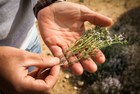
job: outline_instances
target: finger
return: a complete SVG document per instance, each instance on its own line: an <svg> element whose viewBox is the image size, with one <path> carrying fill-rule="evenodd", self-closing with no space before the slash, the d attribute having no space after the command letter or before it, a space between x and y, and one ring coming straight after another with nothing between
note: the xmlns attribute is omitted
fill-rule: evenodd
<svg viewBox="0 0 140 94"><path fill-rule="evenodd" d="M97 49L95 50L94 51L95 55L91 57L93 58L95 62L97 62L101 64L105 62L105 57L101 50Z"/></svg>
<svg viewBox="0 0 140 94"><path fill-rule="evenodd" d="M60 66L58 65L53 67L51 68L53 69L51 69L49 74L48 75L45 79L45 80L38 79L34 79L34 78L30 76L26 76L24 77L25 79L23 81L23 85L25 89L25 90L34 91L39 94L45 94L43 92L49 91L55 84L57 81L59 76Z"/></svg>
<svg viewBox="0 0 140 94"><path fill-rule="evenodd" d="M60 66L58 65L56 66L55 66L51 69L49 74L45 79L46 84L49 89L53 87L57 81L59 77Z"/></svg>
<svg viewBox="0 0 140 94"><path fill-rule="evenodd" d="M24 66L28 67L33 66L35 66L41 68L51 67L55 65L58 65L60 61L59 58L55 57L53 57L45 55L38 54L30 53L28 57L28 60L27 58L24 64L23 62Z"/></svg>
<svg viewBox="0 0 140 94"><path fill-rule="evenodd" d="M94 61L90 58L86 58L88 59L84 59L80 60L81 63L84 69L91 73L93 73L97 71L97 66Z"/></svg>
<svg viewBox="0 0 140 94"><path fill-rule="evenodd" d="M57 57L64 56L63 53L62 49L58 46L50 46L50 49L53 55Z"/></svg>
<svg viewBox="0 0 140 94"><path fill-rule="evenodd" d="M71 67L73 73L77 75L79 75L83 74L83 68L81 64L79 63L75 63L69 66Z"/></svg>
<svg viewBox="0 0 140 94"><path fill-rule="evenodd" d="M48 91L50 90L49 86L45 82L44 80L41 80L41 79L34 79L34 78L32 78L31 76L26 76L25 79L24 79L22 84L24 87L23 88L24 90L28 90L28 92L31 92L32 94L47 94ZM45 93L46 92L46 93Z"/></svg>
<svg viewBox="0 0 140 94"><path fill-rule="evenodd" d="M72 54L69 50L66 54L69 65L72 70L73 73L77 75L81 75L83 72L83 68L79 61L77 57L73 55Z"/></svg>
<svg viewBox="0 0 140 94"><path fill-rule="evenodd" d="M58 46L50 46L50 50L52 51L53 55L59 58L60 58L60 63L64 63L67 64L68 63L66 57L65 59L65 55L63 53L62 48L61 48Z"/></svg>
<svg viewBox="0 0 140 94"><path fill-rule="evenodd" d="M103 27L112 25L113 22L112 19L111 19L108 17L93 11L88 8L84 6L81 6L81 19L85 21L89 21L91 23L95 25L102 26L103 26Z"/></svg>

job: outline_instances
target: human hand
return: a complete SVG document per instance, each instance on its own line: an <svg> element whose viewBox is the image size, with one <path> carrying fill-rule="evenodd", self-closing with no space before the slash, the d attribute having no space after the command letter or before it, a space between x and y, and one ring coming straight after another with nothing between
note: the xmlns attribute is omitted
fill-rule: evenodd
<svg viewBox="0 0 140 94"><path fill-rule="evenodd" d="M111 19L107 17L97 13L91 10L85 6L73 3L67 2L58 2L60 3L55 3L47 7L40 10L38 14L38 23L40 32L44 41L49 48L55 56L59 57L63 55L64 57L64 51L73 43L84 33L85 29L84 22L87 21L95 25L104 26L108 26L112 24L112 20ZM84 59L86 60L80 60L79 62L75 63L70 66L72 69L73 73L80 75L83 73L83 69L84 69L90 72L94 72L97 70L97 66L94 61L99 62L97 63L102 63L105 61L105 57L101 51L99 50L95 50L98 52L95 57ZM74 61L78 58L77 56L73 56L67 61L71 62Z"/></svg>
<svg viewBox="0 0 140 94"><path fill-rule="evenodd" d="M10 47L0 47L0 85L0 89L6 93L7 94L48 94L47 92L52 88L58 79L60 66L58 66L59 62L59 59L55 57L53 57L42 55L36 54ZM42 74L38 71L41 71L37 69L30 73L28 71L28 67L30 67L31 66L35 66L38 68L51 68L47 74L46 73Z"/></svg>

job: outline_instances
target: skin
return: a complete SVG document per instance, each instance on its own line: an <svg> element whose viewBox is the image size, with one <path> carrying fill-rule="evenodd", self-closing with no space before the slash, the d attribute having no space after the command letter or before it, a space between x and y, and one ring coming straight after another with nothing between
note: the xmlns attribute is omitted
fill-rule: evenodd
<svg viewBox="0 0 140 94"><path fill-rule="evenodd" d="M0 85L0 89L6 93L7 94L47 94L52 87L53 87L58 79L59 75L60 66L58 66L59 62L59 58L36 54L10 47L2 46L0 48ZM49 72L42 74L38 71L41 71L37 69L33 71L30 73L28 73L28 67L30 67L31 66L35 66L38 68L51 68Z"/></svg>
<svg viewBox="0 0 140 94"><path fill-rule="evenodd" d="M7 94L47 94L49 91L55 84L58 79L60 67L58 64L60 63L59 57L65 58L63 52L74 42L84 33L85 29L84 22L87 21L95 25L104 26L108 26L112 24L112 20L111 19L107 17L97 13L84 6L73 3L67 2L58 2L60 3L55 3L47 7L40 10L38 14L38 23L42 38L54 55L56 57L51 57L49 56L36 54L32 53L12 47L0 46L0 89L6 93ZM93 50L99 53L94 56L95 57L85 59L70 66L69 66L76 75L80 75L82 74L84 69L90 72L94 72L97 70L97 66L94 61L99 62L97 63L102 63L105 61L105 57L101 51L99 50ZM31 66L35 66L38 68L30 73L29 73L27 68ZM72 57L67 61L69 62L73 61L78 58L79 55ZM45 72L41 75L41 69L45 69L43 68L50 68L50 70Z"/></svg>
<svg viewBox="0 0 140 94"><path fill-rule="evenodd" d="M38 23L40 32L43 39L46 44L52 52L54 56L59 57L65 57L64 55L64 51L73 43L84 33L85 29L84 22L88 21L89 22L94 25L97 25L105 27L105 26L109 26L112 24L112 20L111 19L107 17L97 13L91 10L85 6L69 2L60 2L58 3L54 3L47 7L40 10L37 16L38 18ZM102 63L105 61L105 57L103 53L99 50L96 50L97 53L96 56L82 60L69 66L66 66L71 68L74 74L79 75L81 75L82 74L84 69L90 72L94 72L97 70L97 66L95 63L95 62ZM75 61L78 57L78 55L70 58L68 61L69 62Z"/></svg>

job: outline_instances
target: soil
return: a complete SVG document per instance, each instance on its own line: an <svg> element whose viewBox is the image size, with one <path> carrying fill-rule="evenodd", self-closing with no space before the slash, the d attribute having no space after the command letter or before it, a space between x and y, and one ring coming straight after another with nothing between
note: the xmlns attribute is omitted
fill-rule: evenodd
<svg viewBox="0 0 140 94"><path fill-rule="evenodd" d="M85 5L95 11L102 14L107 16L113 19L114 23L117 22L118 18L125 13L130 10L139 6L140 6L140 0L82 0L84 1L83 3L79 2L81 0L66 0L68 1L77 3ZM84 83L76 76L72 74L71 73L68 69L66 72L65 70L61 70L60 74L60 78L59 80L51 91L50 94L81 94L81 89L85 89L83 88L80 87L84 87ZM46 54L50 53L49 49L46 46L43 42L42 40L43 53ZM91 26L90 25L89 23L86 23L86 26L87 28Z"/></svg>

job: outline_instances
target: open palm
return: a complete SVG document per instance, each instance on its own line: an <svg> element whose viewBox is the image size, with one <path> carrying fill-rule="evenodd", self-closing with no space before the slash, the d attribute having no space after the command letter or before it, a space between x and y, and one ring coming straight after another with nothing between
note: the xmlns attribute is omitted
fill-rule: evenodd
<svg viewBox="0 0 140 94"><path fill-rule="evenodd" d="M58 2L60 3L55 3L39 11L38 16L38 23L40 32L43 39L46 44L55 56L59 57L63 55L64 56L63 52L73 43L83 34L85 30L84 23L85 21L89 21L91 23L95 25L103 26L107 26L111 25L112 21L109 18L97 13L82 5L74 4L76 3L64 2ZM99 63L103 63L105 60L105 58L102 52L98 50L98 54L91 59L92 58L87 58L86 60L82 60L70 66L75 74L79 75L83 73L83 69L85 69L90 72L95 72L97 69L97 67L93 60L94 60ZM74 56L70 58L69 58L68 62L70 62L75 61L78 57L79 56Z"/></svg>

